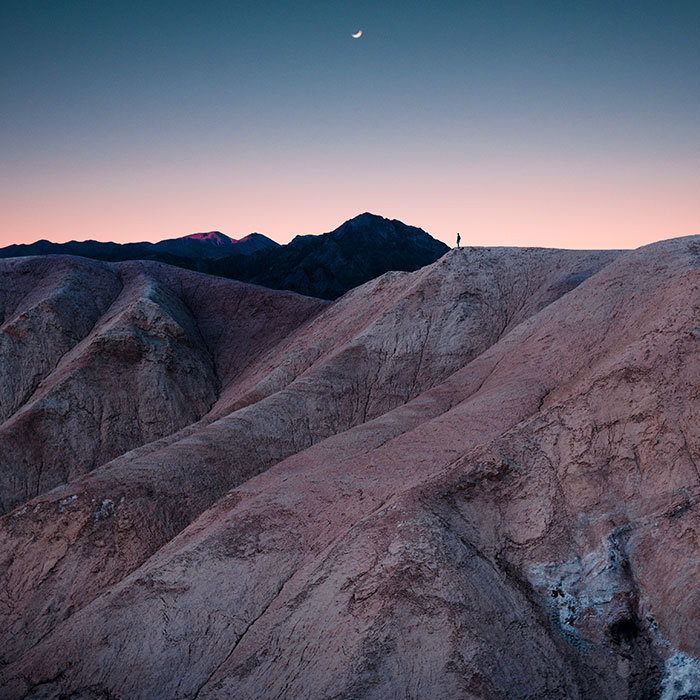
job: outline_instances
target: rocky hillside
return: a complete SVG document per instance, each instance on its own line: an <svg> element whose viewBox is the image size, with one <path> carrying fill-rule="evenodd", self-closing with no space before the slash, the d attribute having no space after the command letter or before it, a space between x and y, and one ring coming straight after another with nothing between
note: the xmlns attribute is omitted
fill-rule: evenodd
<svg viewBox="0 0 700 700"><path fill-rule="evenodd" d="M57 244L44 240L28 245L12 245L0 250L0 258L35 255L68 254L106 261L145 260L162 262L184 268L228 278L332 300L352 289L388 271L414 271L435 261L449 249L445 244L434 239L422 229L406 225L399 221L365 213L346 222L336 230L319 236L314 235L298 236L286 246L281 246L263 235L254 233L236 241L217 231L196 234L154 243L119 244L88 241Z"/></svg>
<svg viewBox="0 0 700 700"><path fill-rule="evenodd" d="M0 696L10 698L657 698L679 700L700 693L700 423L700 238L689 236L624 253L494 248L454 250L419 271L386 273L331 303L149 263L103 263L64 258L24 258L0 262L0 424L2 508L0 527Z"/></svg>

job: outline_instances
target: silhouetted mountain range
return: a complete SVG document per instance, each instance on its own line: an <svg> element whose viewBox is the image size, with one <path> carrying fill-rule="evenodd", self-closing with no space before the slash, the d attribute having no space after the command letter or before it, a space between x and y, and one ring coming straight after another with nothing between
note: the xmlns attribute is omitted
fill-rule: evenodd
<svg viewBox="0 0 700 700"><path fill-rule="evenodd" d="M60 254L74 255L112 262L139 259L159 260L166 255L208 259L227 256L233 254L247 255L267 249L273 249L279 247L278 243L259 233L253 233L240 239L233 239L218 231L197 233L178 238L164 240L156 243L144 242L122 244L91 240L56 243L46 240L41 240L31 244L11 245L0 250L1 258L37 255Z"/></svg>
<svg viewBox="0 0 700 700"><path fill-rule="evenodd" d="M150 244L153 250L163 253L209 259L222 257L234 254L247 255L264 250L270 250L280 247L278 243L260 233L252 233L240 239L233 239L218 231L212 231L203 233L197 233L179 238L165 240L155 244Z"/></svg>
<svg viewBox="0 0 700 700"><path fill-rule="evenodd" d="M435 261L447 251L448 247L421 229L366 212L346 222L334 231L320 235L297 236L287 245L281 246L263 235L254 233L236 241L218 231L199 233L155 243L106 243L95 241L75 241L59 244L44 240L28 245L12 245L0 250L0 258L39 255L66 254L113 262L129 260L152 260L223 277L327 299L335 299L351 289L391 270L414 271Z"/></svg>

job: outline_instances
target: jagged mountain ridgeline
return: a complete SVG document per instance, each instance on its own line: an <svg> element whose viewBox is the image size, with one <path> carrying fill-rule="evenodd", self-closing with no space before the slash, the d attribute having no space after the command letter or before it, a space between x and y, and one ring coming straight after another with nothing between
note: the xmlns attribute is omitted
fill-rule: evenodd
<svg viewBox="0 0 700 700"><path fill-rule="evenodd" d="M359 275L375 276L332 301L199 273L150 260L108 262L67 256L18 257L0 261L0 694L9 700L59 698L308 699L693 698L700 692L700 239L686 236L625 252L466 247L442 254L417 232L414 241L437 259L417 270L384 272L382 252L402 230L396 222L372 222L377 257L352 263L368 229L362 216L332 233L247 255L274 255L278 278L334 298ZM252 281L270 284L261 266Z"/></svg>
<svg viewBox="0 0 700 700"><path fill-rule="evenodd" d="M240 239L233 239L218 231L191 234L183 237L164 240L157 243L146 242L121 244L93 240L81 241L72 241L61 244L43 240L30 244L11 245L0 249L0 258L55 254L74 255L106 261L117 261L141 259L147 260L151 259L167 262L167 257L177 260L179 256L208 259L228 256L232 254L248 255L261 250L279 247L277 243L259 233L253 233Z"/></svg>
<svg viewBox="0 0 700 700"><path fill-rule="evenodd" d="M236 241L219 232L200 233L156 243L140 243L120 244L89 241L60 244L43 241L28 245L12 245L0 250L0 258L34 255L61 254L76 255L105 261L152 260L223 277L333 300L351 289L389 271L414 271L437 260L448 248L421 229L365 212L346 222L336 230L322 235L297 236L289 245L281 246L261 234L254 233Z"/></svg>

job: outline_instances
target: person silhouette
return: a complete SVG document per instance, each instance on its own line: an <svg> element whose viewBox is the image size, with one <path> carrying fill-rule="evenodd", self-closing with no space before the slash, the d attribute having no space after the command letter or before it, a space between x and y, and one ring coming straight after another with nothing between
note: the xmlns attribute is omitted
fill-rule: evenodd
<svg viewBox="0 0 700 700"><path fill-rule="evenodd" d="M459 233L457 233L457 248L458 248L462 247L460 245L461 238Z"/></svg>

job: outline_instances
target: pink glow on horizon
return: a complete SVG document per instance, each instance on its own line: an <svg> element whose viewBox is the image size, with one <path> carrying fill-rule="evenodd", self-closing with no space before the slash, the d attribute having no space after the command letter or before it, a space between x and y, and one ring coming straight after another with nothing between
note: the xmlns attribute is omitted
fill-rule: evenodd
<svg viewBox="0 0 700 700"><path fill-rule="evenodd" d="M0 231L0 246L46 239L57 242L91 239L120 242L154 241L215 229L235 239L257 231L283 244L298 234L329 232L354 215L368 211L420 227L452 246L458 230L464 245L496 246L505 245L571 248L633 248L663 239L700 233L700 206L697 199L698 177L661 168L646 173L608 172L605 178L592 171L573 174L544 167L539 170L510 166L479 169L478 176L465 172L435 172L432 178L373 174L322 178L316 173L302 174L295 180L253 174L248 180L219 177L198 184L157 181L135 183L126 178L103 184L62 181L43 188L35 200L26 187L1 196L2 224Z"/></svg>

